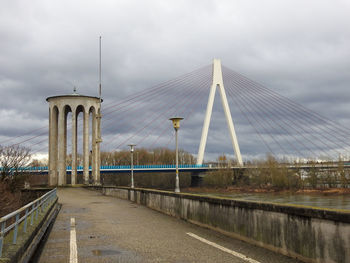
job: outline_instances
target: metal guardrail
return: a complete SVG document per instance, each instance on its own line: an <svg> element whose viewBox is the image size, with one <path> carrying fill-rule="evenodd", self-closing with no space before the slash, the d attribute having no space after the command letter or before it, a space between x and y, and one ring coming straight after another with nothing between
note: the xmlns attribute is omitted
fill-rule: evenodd
<svg viewBox="0 0 350 263"><path fill-rule="evenodd" d="M1 228L0 233L0 259L2 256L2 251L4 243L4 239L7 233L14 229L13 234L12 244L16 244L17 241L18 231L19 224L24 221L23 229L23 233L26 233L27 229L28 220L30 216L30 225L33 225L34 221L38 220L39 213L43 213L49 205L55 201L57 196L57 187L32 202L9 214L5 216L0 218L0 224ZM15 217L15 222L10 225L6 227L6 223ZM21 213L25 215L20 217Z"/></svg>

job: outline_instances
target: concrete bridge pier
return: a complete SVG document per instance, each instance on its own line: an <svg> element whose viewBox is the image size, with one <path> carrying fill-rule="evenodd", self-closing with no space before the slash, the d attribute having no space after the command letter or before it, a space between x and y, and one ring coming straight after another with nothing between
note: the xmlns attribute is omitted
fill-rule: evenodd
<svg viewBox="0 0 350 263"><path fill-rule="evenodd" d="M191 175L191 185L189 186L194 187L200 187L202 185L203 181L203 174L202 176L200 172L193 172Z"/></svg>

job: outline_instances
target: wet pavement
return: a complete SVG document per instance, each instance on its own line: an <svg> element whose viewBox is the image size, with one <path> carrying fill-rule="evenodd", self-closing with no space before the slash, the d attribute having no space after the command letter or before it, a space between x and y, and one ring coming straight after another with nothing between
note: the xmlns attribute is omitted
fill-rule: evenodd
<svg viewBox="0 0 350 263"><path fill-rule="evenodd" d="M179 219L171 217L132 202L102 195L97 192L80 188L63 188L58 190L59 201L62 205L61 209L39 259L40 263L48 262L52 263L61 262L173 262L256 262L282 263L286 262L290 263L299 261L272 252L220 234L214 231L199 227ZM75 219L74 233L76 237L77 261L71 256L72 244L72 233L71 218ZM208 243L199 240L206 239ZM247 261L245 256L251 259Z"/></svg>

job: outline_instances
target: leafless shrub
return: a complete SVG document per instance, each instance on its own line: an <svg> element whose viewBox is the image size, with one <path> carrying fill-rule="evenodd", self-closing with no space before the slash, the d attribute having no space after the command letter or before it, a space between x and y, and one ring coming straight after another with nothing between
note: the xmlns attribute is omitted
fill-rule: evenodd
<svg viewBox="0 0 350 263"><path fill-rule="evenodd" d="M28 166L31 156L29 149L18 145L12 145L10 146L0 146L0 181L6 184L10 187L11 191L14 191L24 183L25 177L24 173L22 168Z"/></svg>

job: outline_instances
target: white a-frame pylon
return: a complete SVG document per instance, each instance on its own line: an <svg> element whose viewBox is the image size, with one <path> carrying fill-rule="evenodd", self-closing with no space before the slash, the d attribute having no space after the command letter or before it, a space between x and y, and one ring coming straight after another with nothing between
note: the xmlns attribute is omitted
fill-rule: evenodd
<svg viewBox="0 0 350 263"><path fill-rule="evenodd" d="M222 73L221 66L221 61L218 59L214 59L213 64L213 80L209 96L206 113L203 125L202 133L201 138L197 159L197 164L201 165L203 162L203 160L208 133L208 132L212 111L215 95L216 90L217 86L219 87L221 98L222 103L228 127L232 142L233 147L237 161L240 166L243 166L243 163L235 131L225 91L223 83Z"/></svg>

